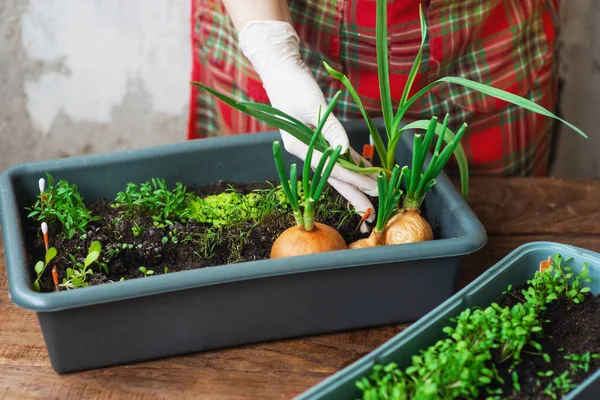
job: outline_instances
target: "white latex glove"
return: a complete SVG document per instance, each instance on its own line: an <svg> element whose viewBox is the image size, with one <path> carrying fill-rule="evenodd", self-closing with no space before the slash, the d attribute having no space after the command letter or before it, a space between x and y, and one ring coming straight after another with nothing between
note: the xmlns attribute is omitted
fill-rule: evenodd
<svg viewBox="0 0 600 400"><path fill-rule="evenodd" d="M249 60L261 79L272 106L313 127L318 125L319 110L325 111L327 104L323 93L310 71L301 58L299 51L299 38L294 29L289 23L280 21L250 21L239 34L239 42L242 52ZM362 175L348 170L336 164L328 181L330 185L352 204L352 205L362 216L368 208L375 209L365 194L377 197L377 184L374 175ZM336 117L330 114L323 128L322 134L332 148L342 145L342 154L349 150L354 160L362 159L366 166L371 165L350 147L347 135L343 127ZM287 132L281 130L282 141L286 150L304 161L308 146ZM315 170L322 153L315 150L312 158L311 167ZM373 212L367 220L371 223L375 217ZM363 231L367 228L364 223L361 227Z"/></svg>

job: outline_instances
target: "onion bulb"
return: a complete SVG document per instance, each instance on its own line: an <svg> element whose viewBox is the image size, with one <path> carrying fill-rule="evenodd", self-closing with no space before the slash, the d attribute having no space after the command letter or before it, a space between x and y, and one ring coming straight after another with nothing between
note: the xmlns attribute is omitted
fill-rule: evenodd
<svg viewBox="0 0 600 400"><path fill-rule="evenodd" d="M384 241L386 245L410 243L433 240L433 232L431 227L427 221L420 215L420 211L415 209L411 209L400 212L390 219L386 226L384 233L385 237Z"/></svg>
<svg viewBox="0 0 600 400"><path fill-rule="evenodd" d="M380 246L384 244L384 233L373 229L369 237L357 240L349 245L349 249L356 249L373 247Z"/></svg>
<svg viewBox="0 0 600 400"><path fill-rule="evenodd" d="M270 257L275 258L304 255L346 249L347 247L343 238L338 231L327 225L315 222L313 228L308 231L298 225L287 229L277 238L272 247Z"/></svg>

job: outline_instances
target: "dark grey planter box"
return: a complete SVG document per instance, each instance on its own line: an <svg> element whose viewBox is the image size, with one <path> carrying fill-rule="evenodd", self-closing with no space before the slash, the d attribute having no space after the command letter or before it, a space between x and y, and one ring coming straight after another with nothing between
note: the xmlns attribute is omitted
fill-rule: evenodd
<svg viewBox="0 0 600 400"><path fill-rule="evenodd" d="M460 257L480 249L487 240L484 228L446 176L442 175L426 200L429 221L440 226L440 240L406 245L342 251L277 260L264 260L180 272L55 293L37 293L31 289L33 266L28 261L25 206L30 205L38 193L38 179L48 172L56 179L66 179L78 185L81 193L89 202L101 196L110 199L129 182L142 182L154 177L163 177L170 185L177 181L190 185L204 185L222 180L250 182L276 178L272 154L272 141L279 138L278 132L200 140L137 150L25 164L11 168L0 175L0 212L11 300L18 306L37 313L53 367L60 373L70 372L252 343L416 320L454 293ZM353 145L358 149L369 139L364 123L346 125ZM409 158L411 141L408 133L398 149L398 160L403 161Z"/></svg>
<svg viewBox="0 0 600 400"><path fill-rule="evenodd" d="M501 298L501 293L511 284L515 287L525 283L532 277L540 262L557 253L565 258L570 257L574 258L569 265L577 272L581 271L583 263L587 262L589 266L589 276L595 281L590 284L593 294L600 294L600 254L575 247L551 242L532 242L518 248L467 286L403 331L372 352L328 378L296 398L296 400L336 400L361 398L361 392L355 387L355 382L369 373L374 365L395 362L402 366L409 366L412 356L443 338L442 328L448 325L448 319L458 315L466 308L478 306L484 307ZM600 369L567 395L562 400L596 400L600 398Z"/></svg>

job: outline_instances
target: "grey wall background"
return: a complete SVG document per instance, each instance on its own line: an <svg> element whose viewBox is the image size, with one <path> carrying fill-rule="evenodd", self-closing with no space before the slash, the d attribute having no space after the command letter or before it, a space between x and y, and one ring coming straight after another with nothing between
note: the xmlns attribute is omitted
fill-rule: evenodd
<svg viewBox="0 0 600 400"><path fill-rule="evenodd" d="M0 170L21 162L142 147L185 140L191 61L189 38L189 0L7 0L0 0ZM596 0L563 0L561 13L561 73L565 84L561 105L563 117L580 127L591 136L586 141L567 128L561 129L557 159L554 174L560 177L600 177L600 136L595 123L600 110L600 2Z"/></svg>

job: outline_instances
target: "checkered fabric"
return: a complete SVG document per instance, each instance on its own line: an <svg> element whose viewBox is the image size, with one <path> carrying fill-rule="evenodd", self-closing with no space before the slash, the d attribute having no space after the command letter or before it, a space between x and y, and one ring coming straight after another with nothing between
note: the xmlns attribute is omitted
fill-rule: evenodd
<svg viewBox="0 0 600 400"><path fill-rule="evenodd" d="M387 0L390 84L393 98L399 99L421 40L418 7L422 3L429 30L423 58L412 92L443 76L458 76L478 81L523 96L552 111L556 105L558 80L555 59L555 40L559 0ZM441 118L450 112L452 128L456 130L464 121L470 125L463 142L473 175L542 176L548 173L553 120L455 85L441 84L415 103L406 115L407 120L428 119L435 115ZM347 75L359 94L369 114L375 117L381 116L377 73L375 32L376 0L289 0L295 29L301 38L301 54L328 98L341 88L343 92L333 113L342 121L362 118L358 108L339 82L331 77L322 66L323 60ZM240 100L265 102L269 101L258 76L237 46L237 36L221 2L217 0L192 0L192 28L194 56L193 80L202 82ZM264 131L272 128L217 101L207 93L192 86L188 139Z"/></svg>

